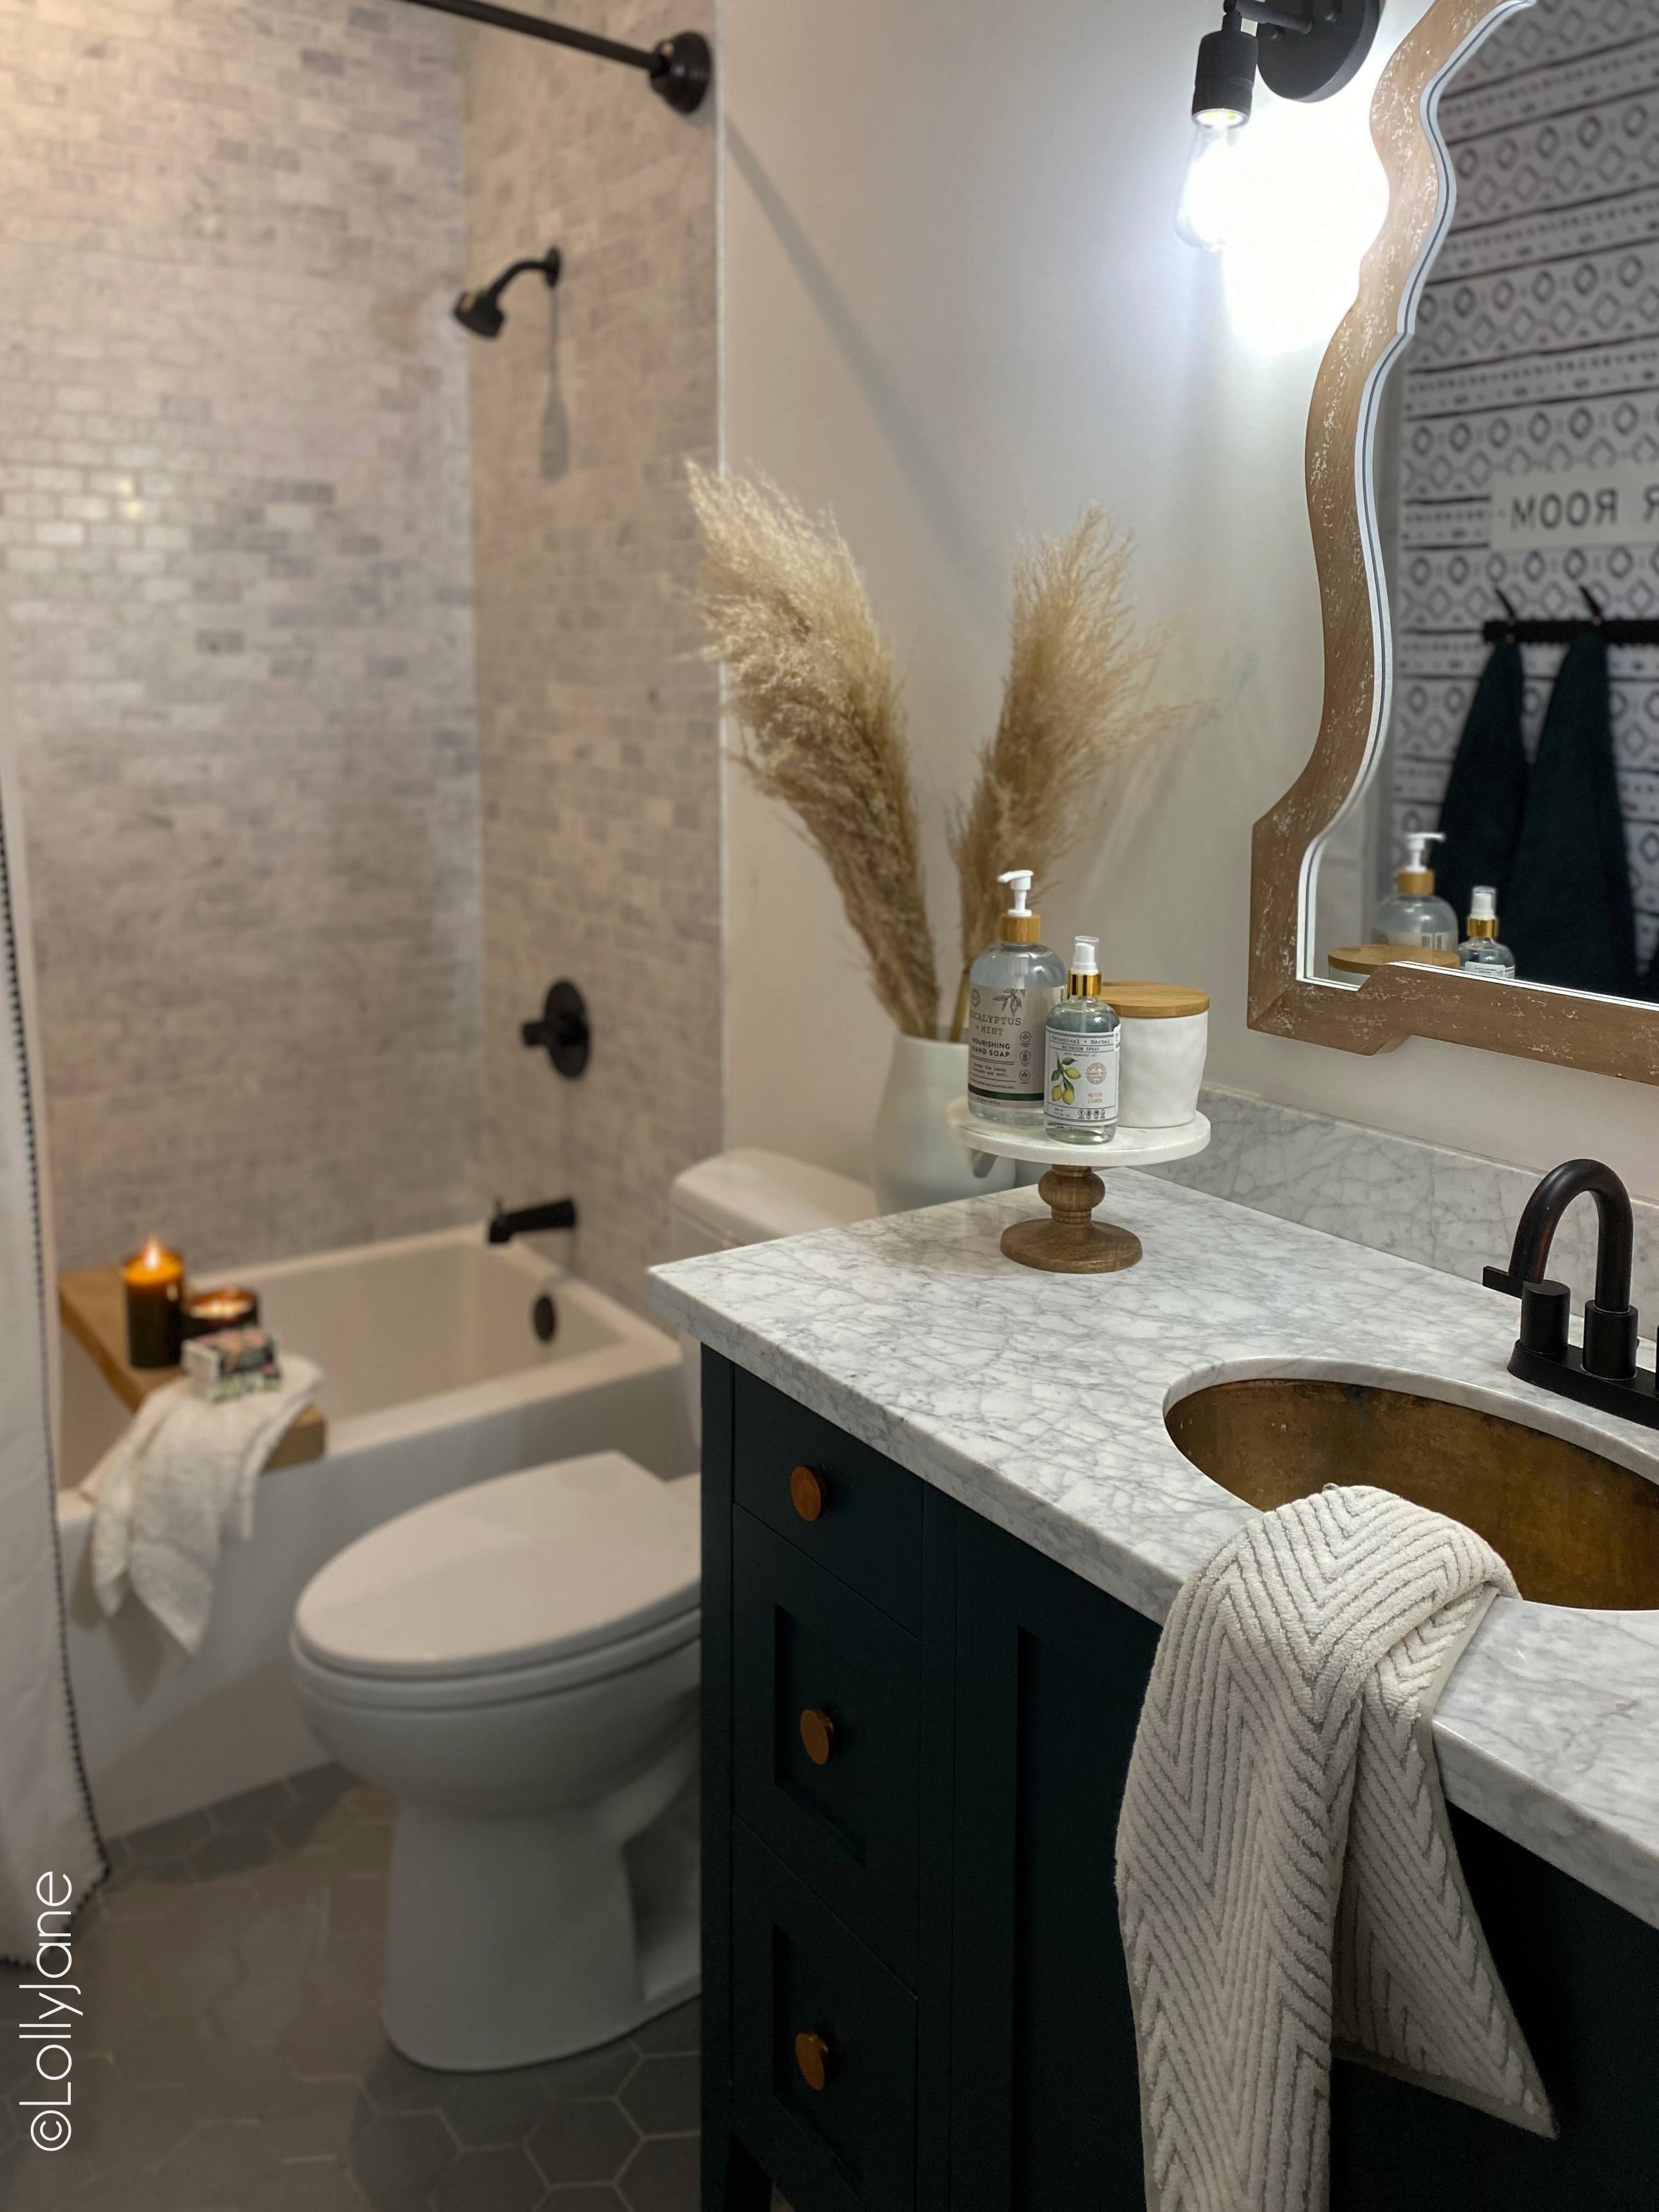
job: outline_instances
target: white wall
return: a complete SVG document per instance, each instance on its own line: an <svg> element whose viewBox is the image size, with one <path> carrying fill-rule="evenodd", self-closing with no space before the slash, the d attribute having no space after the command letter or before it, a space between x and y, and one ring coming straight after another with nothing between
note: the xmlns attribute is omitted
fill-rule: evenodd
<svg viewBox="0 0 1659 2212"><path fill-rule="evenodd" d="M956 897L942 833L945 805L969 785L974 749L994 726L1003 667L1010 553L1021 529L1058 530L1097 500L1137 536L1143 607L1177 624L1165 688L1213 703L1147 825L1079 857L1044 915L1048 939L1098 927L1112 970L1199 983L1213 994L1212 1079L1293 1103L1540 1167L1571 1152L1602 1155L1642 1192L1659 1196L1659 1103L1647 1088L1415 1041L1376 1060L1254 1035L1244 1026L1250 828L1300 770L1317 728L1322 679L1319 608L1301 479L1306 411L1322 344L1273 358L1248 350L1231 327L1218 264L1181 246L1172 230L1196 42L1216 16L1207 0L725 0L725 446L729 466L764 468L809 504L832 504L907 664L943 983L956 976ZM734 772L729 790L727 1035L731 1141L766 1144L862 1174L889 1040L823 866ZM1334 190L1322 119L1310 142L1309 202ZM1350 163L1364 138L1364 86L1346 98ZM1393 39L1421 13L1420 0L1390 0Z"/></svg>

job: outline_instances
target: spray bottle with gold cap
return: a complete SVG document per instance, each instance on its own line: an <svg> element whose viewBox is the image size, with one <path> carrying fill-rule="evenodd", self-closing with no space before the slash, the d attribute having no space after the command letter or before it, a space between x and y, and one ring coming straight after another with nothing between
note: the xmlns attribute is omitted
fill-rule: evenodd
<svg viewBox="0 0 1659 2212"><path fill-rule="evenodd" d="M1457 949L1462 971L1492 980L1514 980L1517 970L1514 954L1498 940L1495 888L1486 885L1477 885L1473 887L1468 938Z"/></svg>
<svg viewBox="0 0 1659 2212"><path fill-rule="evenodd" d="M1458 918L1449 902L1435 895L1435 877L1428 864L1427 849L1432 843L1444 842L1443 832L1414 832L1406 835L1407 865L1396 872L1396 893L1381 902L1374 916L1373 938L1375 942L1454 951L1458 943Z"/></svg>
<svg viewBox="0 0 1659 2212"><path fill-rule="evenodd" d="M1000 876L999 881L1012 887L1012 903L1002 918L1000 939L973 961L969 977L969 1099L974 1114L1002 1125L1040 1129L1043 1115L1045 1025L1050 1011L1060 996L1066 972L1060 957L1039 940L1040 917L1028 908L1033 878L1030 871L1015 870Z"/></svg>
<svg viewBox="0 0 1659 2212"><path fill-rule="evenodd" d="M1085 1146L1110 1143L1118 1125L1121 1018L1103 996L1097 962L1098 938L1077 937L1066 996L1050 1012L1047 1024L1045 1135Z"/></svg>

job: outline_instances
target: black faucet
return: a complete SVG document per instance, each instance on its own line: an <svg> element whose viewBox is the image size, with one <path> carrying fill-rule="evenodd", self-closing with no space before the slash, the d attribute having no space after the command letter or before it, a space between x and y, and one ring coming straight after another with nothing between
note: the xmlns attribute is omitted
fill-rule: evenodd
<svg viewBox="0 0 1659 2212"><path fill-rule="evenodd" d="M1521 1328L1508 1368L1516 1377L1650 1426L1659 1427L1659 1392L1655 1374L1637 1372L1638 1314L1630 1302L1633 1238L1632 1209L1626 1188L1613 1170L1595 1160L1577 1159L1559 1165L1543 1178L1528 1201L1518 1225L1508 1271L1488 1266L1482 1274L1486 1286L1521 1299ZM1571 1296L1567 1285L1545 1278L1553 1238L1568 1206L1582 1194L1594 1198L1598 1212L1598 1247L1595 1297L1585 1304L1582 1352L1567 1340Z"/></svg>
<svg viewBox="0 0 1659 2212"><path fill-rule="evenodd" d="M487 1231L487 1241L491 1246L505 1244L520 1234L574 1229L577 1220L575 1200L566 1197L507 1212L497 1200Z"/></svg>

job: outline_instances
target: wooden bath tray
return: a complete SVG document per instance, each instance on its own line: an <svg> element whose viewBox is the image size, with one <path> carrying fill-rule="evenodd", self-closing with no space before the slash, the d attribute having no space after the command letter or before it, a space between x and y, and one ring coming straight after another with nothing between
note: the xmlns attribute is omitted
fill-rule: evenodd
<svg viewBox="0 0 1659 2212"><path fill-rule="evenodd" d="M123 1403L135 1412L151 1392L179 1376L181 1369L137 1370L127 1363L125 1293L118 1266L109 1266L66 1273L58 1278L59 1308L63 1322L88 1352ZM325 1455L327 1424L314 1404L301 1411L265 1462L267 1469L309 1462Z"/></svg>

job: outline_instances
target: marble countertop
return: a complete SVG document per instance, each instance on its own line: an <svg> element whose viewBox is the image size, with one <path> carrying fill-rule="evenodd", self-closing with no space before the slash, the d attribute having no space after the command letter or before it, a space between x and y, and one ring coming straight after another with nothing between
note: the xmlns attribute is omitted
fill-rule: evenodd
<svg viewBox="0 0 1659 2212"><path fill-rule="evenodd" d="M1146 1253L1139 1267L1108 1278L1045 1275L1006 1262L997 1245L1006 1223L1043 1210L1034 1192L1022 1189L653 1269L650 1300L659 1313L1052 1559L1158 1621L1186 1578L1250 1513L1181 1455L1164 1426L1165 1407L1213 1382L1252 1376L1305 1376L1373 1382L1498 1413L1586 1445L1659 1483L1659 1433L1576 1405L1508 1376L1519 1309L1511 1301L1434 1270L1131 1171L1111 1173L1101 1215L1137 1232ZM1649 1923L1659 1927L1659 1613L1596 1613L1498 1600L1442 1695L1434 1734L1449 1798Z"/></svg>

